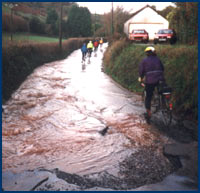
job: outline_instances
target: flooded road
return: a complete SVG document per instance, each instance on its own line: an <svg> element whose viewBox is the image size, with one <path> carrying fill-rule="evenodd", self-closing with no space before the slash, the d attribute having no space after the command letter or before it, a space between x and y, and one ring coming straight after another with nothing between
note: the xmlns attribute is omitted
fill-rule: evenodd
<svg viewBox="0 0 200 193"><path fill-rule="evenodd" d="M150 162L155 162L155 156L159 165L154 164L144 178L153 178L149 174L158 168L162 175L149 183L161 180L175 170L170 162L163 154L163 145L174 142L173 140L163 135L157 130L147 125L141 115L144 111L143 105L141 101L141 97L124 89L103 73L101 69L103 53L98 50L97 57L92 56L90 64L86 61L84 70L82 67L80 50L76 50L67 59L46 64L36 69L12 96L12 98L3 106L4 110L2 117L2 171L11 171L17 173L38 168L44 168L50 170L57 168L64 172L80 175L91 175L95 173L107 172L109 174L120 178L125 175L120 169L120 164L128 157L138 154L141 150L151 158L143 162L143 164ZM108 132L103 137L100 133L105 127L109 127ZM104 51L107 45L104 43ZM140 163L138 168L143 167Z"/></svg>

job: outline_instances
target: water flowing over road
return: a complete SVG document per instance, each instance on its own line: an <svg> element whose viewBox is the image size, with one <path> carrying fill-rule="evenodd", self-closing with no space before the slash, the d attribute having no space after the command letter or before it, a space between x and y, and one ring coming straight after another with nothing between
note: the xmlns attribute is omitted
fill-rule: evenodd
<svg viewBox="0 0 200 193"><path fill-rule="evenodd" d="M114 177L121 179L129 174L127 169L137 171L143 178L137 176L135 183L129 183L128 189L135 188L146 184L155 183L163 180L168 175L175 171L174 167L171 163L163 154L163 145L173 143L174 140L164 135L155 128L146 124L142 115L144 109L140 96L126 90L116 83L102 71L102 61L103 53L99 49L96 57L92 56L90 64L86 60L85 67L81 62L81 51L76 49L67 59L45 64L35 70L12 96L10 100L3 106L2 121L2 168L3 172L10 171L16 173L34 170L40 168L51 171L57 168L65 173L91 177L94 178L94 174L99 174L106 173ZM107 127L109 128L105 136L98 133ZM131 166L130 158L136 164ZM103 51L108 46L104 43ZM122 185L115 189L123 189ZM149 175L155 172L155 176ZM100 186L110 188L104 185ZM129 162L125 160L129 158Z"/></svg>

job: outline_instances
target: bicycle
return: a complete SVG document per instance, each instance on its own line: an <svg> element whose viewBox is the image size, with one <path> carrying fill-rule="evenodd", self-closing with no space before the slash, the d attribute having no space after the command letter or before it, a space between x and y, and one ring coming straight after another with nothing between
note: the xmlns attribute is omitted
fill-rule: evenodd
<svg viewBox="0 0 200 193"><path fill-rule="evenodd" d="M102 48L103 44L104 43L100 43L100 51L103 52L103 46Z"/></svg>
<svg viewBox="0 0 200 193"><path fill-rule="evenodd" d="M84 71L86 67L86 64L84 63L82 63L82 71Z"/></svg>
<svg viewBox="0 0 200 193"><path fill-rule="evenodd" d="M88 51L88 56L89 60L88 58L88 64L90 64L90 60L92 53L92 48L89 48Z"/></svg>
<svg viewBox="0 0 200 193"><path fill-rule="evenodd" d="M82 61L80 62L85 63L86 58L87 54L87 52L85 53L83 53L82 57Z"/></svg>
<svg viewBox="0 0 200 193"><path fill-rule="evenodd" d="M151 106L151 110L152 114L154 114L160 112L161 112L163 120L164 125L169 127L172 121L172 114L173 106L171 100L171 98L172 88L166 85L164 82L160 81L158 85L155 89L154 92L152 99ZM144 88L143 92L142 97L143 102L145 102L146 92L145 88L145 84L143 83L141 83L141 87L142 85Z"/></svg>
<svg viewBox="0 0 200 193"><path fill-rule="evenodd" d="M97 53L98 47L95 47L94 50L94 57L97 57Z"/></svg>

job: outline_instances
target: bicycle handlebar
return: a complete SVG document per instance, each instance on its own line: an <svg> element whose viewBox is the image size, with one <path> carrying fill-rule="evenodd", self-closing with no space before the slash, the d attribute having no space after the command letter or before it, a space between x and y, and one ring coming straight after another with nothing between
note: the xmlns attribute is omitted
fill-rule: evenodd
<svg viewBox="0 0 200 193"><path fill-rule="evenodd" d="M142 82L140 82L140 85L143 87L145 87L145 84Z"/></svg>

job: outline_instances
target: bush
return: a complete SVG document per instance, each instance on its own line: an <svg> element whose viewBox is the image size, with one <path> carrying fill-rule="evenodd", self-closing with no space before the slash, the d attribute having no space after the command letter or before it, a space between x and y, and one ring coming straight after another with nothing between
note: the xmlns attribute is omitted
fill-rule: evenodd
<svg viewBox="0 0 200 193"><path fill-rule="evenodd" d="M198 50L197 46L168 46L159 45L155 46L158 55L163 63L165 67L165 75L167 82L173 89L173 97L174 109L178 112L184 113L186 115L191 115L194 119L198 120ZM121 41L117 41L110 46L107 50L104 56L104 67L106 72L112 76L112 78L125 87L135 92L140 92L141 88L137 81L138 77L138 70L139 64L144 57L145 57L144 50L146 46L132 44L128 44L125 40Z"/></svg>
<svg viewBox="0 0 200 193"><path fill-rule="evenodd" d="M183 112L187 115L191 115L197 119L198 113L198 50L197 46L189 46L171 47L169 46L158 50L161 58L164 62L166 67L166 71L165 73L169 83L174 89L173 97L175 105L176 105L176 110L179 112Z"/></svg>
<svg viewBox="0 0 200 193"><path fill-rule="evenodd" d="M45 32L45 23L41 22L40 19L39 19L36 17L32 17L29 23L30 32L33 33L40 34L44 34Z"/></svg>
<svg viewBox="0 0 200 193"><path fill-rule="evenodd" d="M48 24L44 25L46 26L45 30L45 34L52 36L58 35L59 33L59 28L58 23L54 23L56 24Z"/></svg>

